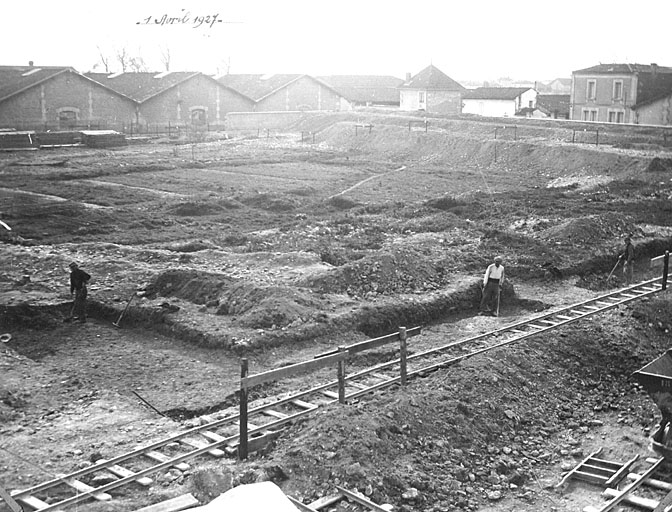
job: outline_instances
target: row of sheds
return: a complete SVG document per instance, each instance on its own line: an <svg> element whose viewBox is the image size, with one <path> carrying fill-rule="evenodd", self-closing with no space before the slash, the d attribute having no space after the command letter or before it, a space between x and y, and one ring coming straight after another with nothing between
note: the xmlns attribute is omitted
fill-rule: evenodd
<svg viewBox="0 0 672 512"><path fill-rule="evenodd" d="M185 72L80 73L71 67L36 67L31 64L27 66L0 66L0 127L29 130L89 128L121 130L127 133L154 125L194 125L223 126L229 112L336 111L350 110L360 105L374 105L410 111L424 110L429 112L450 114L479 113L470 104L471 96L482 94L485 89L468 90L431 64L414 76L407 74L405 80L391 76L363 75L313 76L302 74L230 74L217 78L198 72ZM488 88L513 106L510 115L524 106L533 104L537 94L533 88Z"/></svg>

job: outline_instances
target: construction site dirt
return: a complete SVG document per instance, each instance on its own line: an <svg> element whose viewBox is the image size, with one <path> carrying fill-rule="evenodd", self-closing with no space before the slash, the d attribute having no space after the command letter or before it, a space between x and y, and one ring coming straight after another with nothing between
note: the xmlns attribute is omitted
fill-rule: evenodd
<svg viewBox="0 0 672 512"><path fill-rule="evenodd" d="M622 267L614 270L626 235L632 236L636 253L634 281L650 280L662 273L649 262L672 248L672 150L650 143L631 143L627 130L600 128L601 146L571 143L573 132L561 123L519 121L514 140L494 121L430 118L427 129L411 128L417 117L363 112L308 117L289 131L213 134L197 144L175 139L144 139L116 149L71 148L0 153L0 218L12 231L0 226L0 335L0 394L0 485L9 490L24 489L200 424L202 417L237 410L243 356L252 374L287 366L352 343L420 325L423 333L408 340L409 354L499 328L624 286ZM630 375L671 347L672 301L667 290L570 325L483 354L408 382L323 409L288 426L277 439L245 460L201 456L186 471L170 469L153 476L152 486L127 485L111 492L112 501L87 501L79 510L126 512L190 492L203 504L235 485L271 479L287 494L307 504L343 486L400 511L575 511L605 501L597 487L575 481L556 489L564 474L599 447L610 461L650 455L648 436L661 416L655 404ZM498 254L507 272L498 317L478 314L483 272ZM72 307L68 266L73 260L90 275L87 323L64 323ZM250 400L314 384L322 375L305 374L260 387ZM383 346L347 361L351 372L400 356L396 349Z"/></svg>

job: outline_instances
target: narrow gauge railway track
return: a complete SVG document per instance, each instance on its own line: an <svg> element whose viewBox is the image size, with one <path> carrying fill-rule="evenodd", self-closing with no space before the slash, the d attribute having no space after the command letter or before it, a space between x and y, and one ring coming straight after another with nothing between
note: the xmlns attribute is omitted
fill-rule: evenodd
<svg viewBox="0 0 672 512"><path fill-rule="evenodd" d="M239 438L239 415L235 414L193 428L108 460L101 460L90 466L25 489L10 493L15 500L39 512L61 511L72 505L91 499L106 501L112 499L108 491L130 484L148 486L152 484L150 475L173 467L183 472L189 469L188 461L205 454L214 457L223 457L236 454ZM654 294L664 290L661 278L657 278L500 328L490 332L454 342L429 350L409 355L406 360L408 377L420 376L463 360L546 332ZM319 408L338 402L338 381L334 380L309 389L278 398L271 402L251 408L248 412L249 451L253 451L278 435L284 425L314 412ZM356 398L376 390L400 383L400 360L393 360L346 376L346 400ZM93 483L94 477L105 474L109 483L97 486Z"/></svg>

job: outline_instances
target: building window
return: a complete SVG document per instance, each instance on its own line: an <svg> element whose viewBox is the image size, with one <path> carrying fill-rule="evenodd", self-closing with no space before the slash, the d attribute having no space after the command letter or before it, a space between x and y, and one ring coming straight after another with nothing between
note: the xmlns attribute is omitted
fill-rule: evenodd
<svg viewBox="0 0 672 512"><path fill-rule="evenodd" d="M586 99L589 100L595 100L596 98L596 80L588 80L587 82Z"/></svg>
<svg viewBox="0 0 672 512"><path fill-rule="evenodd" d="M534 101L532 100L531 99L528 103L528 107L531 108L535 107L534 106Z"/></svg>
<svg viewBox="0 0 672 512"><path fill-rule="evenodd" d="M78 118L78 114L76 110L67 110L63 109L58 114L58 119L59 129L72 129L76 127Z"/></svg>
<svg viewBox="0 0 672 512"><path fill-rule="evenodd" d="M582 109L582 120L585 121L597 121L598 119L598 110L596 109Z"/></svg>
<svg viewBox="0 0 672 512"><path fill-rule="evenodd" d="M624 111L620 110L609 110L608 113L608 122L613 123L623 123L624 121Z"/></svg>
<svg viewBox="0 0 672 512"><path fill-rule="evenodd" d="M424 102L425 104L425 93L424 91L420 91L418 94L419 103L423 104Z"/></svg>
<svg viewBox="0 0 672 512"><path fill-rule="evenodd" d="M623 99L623 81L621 80L614 80L613 85L613 100L618 101Z"/></svg>
<svg viewBox="0 0 672 512"><path fill-rule="evenodd" d="M194 126L202 126L206 125L207 121L207 112L205 108L193 107L190 112L191 124Z"/></svg>

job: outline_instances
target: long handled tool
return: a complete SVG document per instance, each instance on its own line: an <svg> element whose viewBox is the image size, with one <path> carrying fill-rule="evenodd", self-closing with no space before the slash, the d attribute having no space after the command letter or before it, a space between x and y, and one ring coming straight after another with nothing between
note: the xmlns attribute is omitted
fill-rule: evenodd
<svg viewBox="0 0 672 512"><path fill-rule="evenodd" d="M619 264L623 256L621 254L618 259L612 270L608 276L607 279L607 283L611 277Z"/></svg>
<svg viewBox="0 0 672 512"><path fill-rule="evenodd" d="M129 299L124 309L116 322L113 322L113 325L118 328L120 328L120 323L122 319L128 310L133 300L136 296L135 292Z"/></svg>
<svg viewBox="0 0 672 512"><path fill-rule="evenodd" d="M497 297L496 309L495 316L498 317L499 315L500 301L501 287L498 286Z"/></svg>

